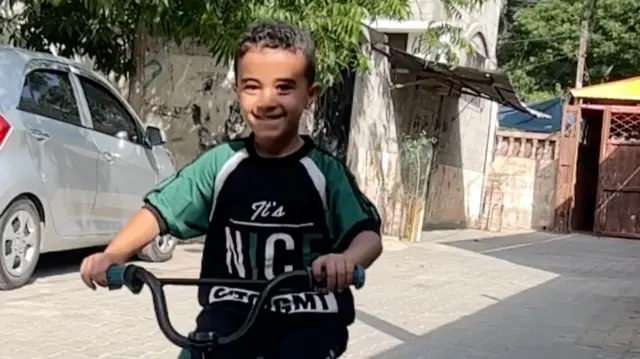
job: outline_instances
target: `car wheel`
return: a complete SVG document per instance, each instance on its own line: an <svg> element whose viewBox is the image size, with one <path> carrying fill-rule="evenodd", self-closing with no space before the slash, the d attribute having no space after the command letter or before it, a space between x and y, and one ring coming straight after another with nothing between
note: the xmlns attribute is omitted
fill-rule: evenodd
<svg viewBox="0 0 640 359"><path fill-rule="evenodd" d="M21 199L12 203L0 217L0 290L7 290L21 287L29 281L36 267L40 254L41 232L40 217L34 204L26 199Z"/></svg>
<svg viewBox="0 0 640 359"><path fill-rule="evenodd" d="M176 239L169 235L165 235L163 236L159 236L151 243L142 249L138 255L138 257L142 260L153 262L163 262L171 259L177 243Z"/></svg>

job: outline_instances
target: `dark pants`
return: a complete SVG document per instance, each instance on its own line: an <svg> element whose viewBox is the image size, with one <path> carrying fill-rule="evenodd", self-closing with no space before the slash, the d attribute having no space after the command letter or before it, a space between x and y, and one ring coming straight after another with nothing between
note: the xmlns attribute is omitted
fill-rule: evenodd
<svg viewBox="0 0 640 359"><path fill-rule="evenodd" d="M239 340L224 346L217 347L206 355L189 353L183 350L178 359L223 359L227 358L240 359L254 359L259 356L277 359L329 359L338 358L346 349L348 338L347 324L340 318L332 315L322 314L289 315L270 313L265 312L247 335ZM243 323L247 314L246 310L232 303L219 304L202 312L197 319L197 331L213 331L223 336L231 333L238 329Z"/></svg>

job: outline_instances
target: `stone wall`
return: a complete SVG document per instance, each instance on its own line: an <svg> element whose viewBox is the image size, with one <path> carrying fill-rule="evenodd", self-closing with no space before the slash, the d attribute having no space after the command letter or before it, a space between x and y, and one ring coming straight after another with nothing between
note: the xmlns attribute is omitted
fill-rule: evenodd
<svg viewBox="0 0 640 359"><path fill-rule="evenodd" d="M504 131L499 131L496 136L495 156L491 168L485 191L481 228L495 231L519 229L526 229L545 230L551 227L553 221L554 201L556 182L557 156L557 138L553 135Z"/></svg>

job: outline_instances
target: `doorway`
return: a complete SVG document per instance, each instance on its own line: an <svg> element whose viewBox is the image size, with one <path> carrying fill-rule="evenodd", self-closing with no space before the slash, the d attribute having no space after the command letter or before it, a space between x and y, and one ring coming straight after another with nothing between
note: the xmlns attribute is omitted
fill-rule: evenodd
<svg viewBox="0 0 640 359"><path fill-rule="evenodd" d="M576 169L576 178L574 196L575 199L571 224L571 229L575 231L582 231L593 232L595 223L595 214L597 201L600 164L600 158L601 138L603 123L603 110L587 109L583 108L581 112L582 114L582 126L581 137L578 145L578 149Z"/></svg>

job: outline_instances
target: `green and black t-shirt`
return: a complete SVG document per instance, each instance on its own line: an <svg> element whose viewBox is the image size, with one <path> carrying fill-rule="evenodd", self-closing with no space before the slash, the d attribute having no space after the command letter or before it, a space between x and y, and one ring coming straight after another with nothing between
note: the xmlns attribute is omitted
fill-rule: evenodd
<svg viewBox="0 0 640 359"><path fill-rule="evenodd" d="M296 152L284 158L264 158L255 153L252 137L220 145L208 151L172 177L165 180L145 198L145 203L158 217L162 232L183 239L206 235L202 260L201 277L221 278L271 279L281 273L307 267L318 255L344 251L356 235L365 230L380 232L379 213L360 191L348 169L333 156L316 148L311 138L304 138L305 144ZM341 293L285 293L274 296L270 309L282 313L338 313L342 316L352 317L354 309L352 293L346 290ZM199 300L201 305L217 302L241 302L252 304L259 293L246 288L212 287L200 287Z"/></svg>

